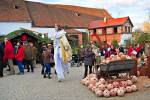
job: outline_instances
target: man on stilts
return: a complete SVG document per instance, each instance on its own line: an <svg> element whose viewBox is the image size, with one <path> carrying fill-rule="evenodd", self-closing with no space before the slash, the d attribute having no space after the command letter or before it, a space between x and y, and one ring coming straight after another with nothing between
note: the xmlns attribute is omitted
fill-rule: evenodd
<svg viewBox="0 0 150 100"><path fill-rule="evenodd" d="M54 53L55 69L57 74L58 80L58 82L60 82L64 80L65 79L64 74L66 72L68 72L69 62L72 58L72 51L68 41L65 35L66 33L59 25L55 24L55 33L53 38L54 42Z"/></svg>

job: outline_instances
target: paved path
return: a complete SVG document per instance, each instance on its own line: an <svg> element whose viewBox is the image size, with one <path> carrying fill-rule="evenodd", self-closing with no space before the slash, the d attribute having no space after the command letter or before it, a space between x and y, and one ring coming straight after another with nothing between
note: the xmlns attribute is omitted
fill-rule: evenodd
<svg viewBox="0 0 150 100"><path fill-rule="evenodd" d="M5 77L0 79L0 100L150 100L150 91L131 93L133 94L128 94L124 97L113 97L111 98L97 97L90 91L84 86L80 83L80 79L82 78L83 72L84 71L83 67L72 67L70 70L70 74L68 75L67 76L66 80L60 83L58 82L56 77L53 73L52 78L53 79L43 79L43 77L40 73L41 68L37 67L39 68L36 68L34 73L25 73L25 75L19 76L20 75L6 76Z"/></svg>

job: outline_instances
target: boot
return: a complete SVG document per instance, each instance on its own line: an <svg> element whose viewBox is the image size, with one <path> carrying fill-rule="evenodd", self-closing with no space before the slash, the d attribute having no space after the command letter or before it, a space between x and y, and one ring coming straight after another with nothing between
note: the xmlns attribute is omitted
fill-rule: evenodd
<svg viewBox="0 0 150 100"><path fill-rule="evenodd" d="M45 72L43 78L46 78L46 74Z"/></svg>
<svg viewBox="0 0 150 100"><path fill-rule="evenodd" d="M51 79L50 73L49 75L48 73L48 78Z"/></svg>

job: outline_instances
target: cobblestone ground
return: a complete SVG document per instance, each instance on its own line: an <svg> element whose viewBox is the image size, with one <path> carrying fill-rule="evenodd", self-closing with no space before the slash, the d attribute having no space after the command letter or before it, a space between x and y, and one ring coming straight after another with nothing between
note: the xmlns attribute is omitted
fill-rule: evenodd
<svg viewBox="0 0 150 100"><path fill-rule="evenodd" d="M150 90L148 91L138 92L124 95L126 96L124 97L113 97L111 98L97 97L90 91L84 86L80 83L80 81L83 75L84 69L83 67L72 67L70 68L70 72L67 76L66 74L66 80L60 83L58 82L57 81L56 75L52 74L52 79L44 79L42 75L40 73L41 69L38 65L38 68L36 68L34 73L27 73L26 71L25 75L20 75L22 76L16 75L11 76L5 75L5 77L0 79L0 100L150 100Z"/></svg>

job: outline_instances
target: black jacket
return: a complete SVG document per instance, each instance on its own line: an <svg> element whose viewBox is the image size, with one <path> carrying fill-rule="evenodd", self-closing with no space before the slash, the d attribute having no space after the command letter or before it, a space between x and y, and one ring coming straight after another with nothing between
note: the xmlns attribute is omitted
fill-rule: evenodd
<svg viewBox="0 0 150 100"><path fill-rule="evenodd" d="M4 48L3 43L0 43L0 60L4 61L3 60L4 52Z"/></svg>
<svg viewBox="0 0 150 100"><path fill-rule="evenodd" d="M89 66L93 66L93 63L95 59L95 54L90 50L88 51L87 49L84 54L84 64Z"/></svg>

